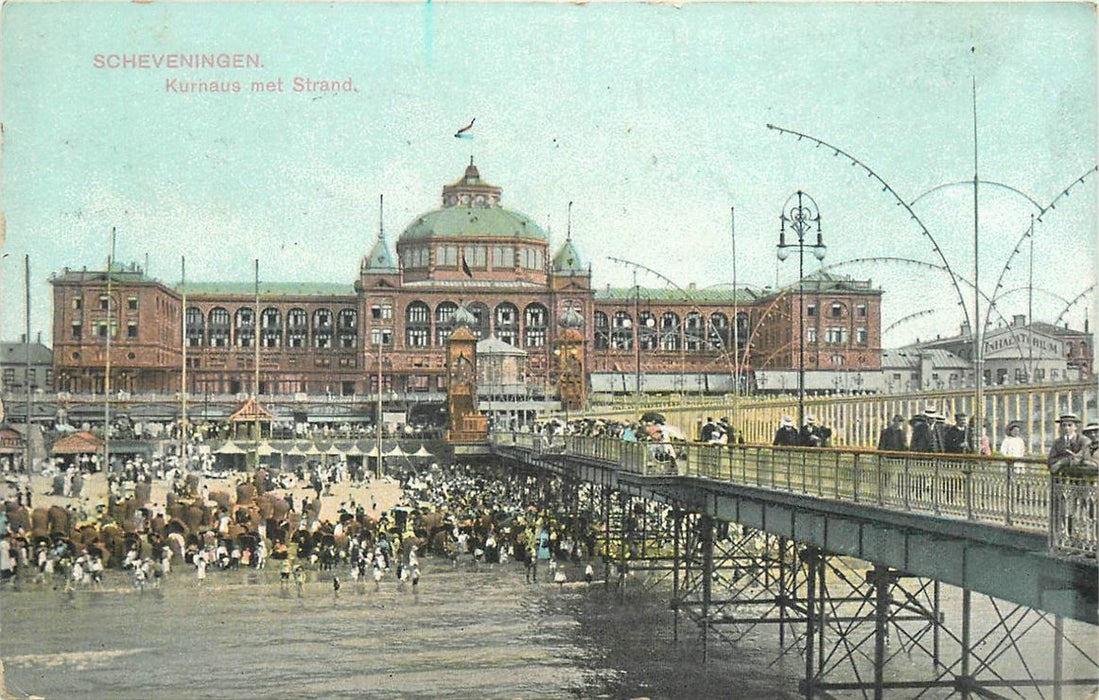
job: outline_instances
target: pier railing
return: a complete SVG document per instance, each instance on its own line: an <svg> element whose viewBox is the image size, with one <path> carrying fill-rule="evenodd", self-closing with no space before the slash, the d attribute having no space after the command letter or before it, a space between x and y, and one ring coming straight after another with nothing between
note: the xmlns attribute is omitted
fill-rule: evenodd
<svg viewBox="0 0 1099 700"><path fill-rule="evenodd" d="M1099 521L1096 516L1097 482L1095 473L1051 476L1044 461L949 454L894 452L855 449L778 447L758 445L720 446L691 443L639 443L610 438L501 433L492 438L498 444L523 447L537 454L566 454L612 463L621 469L638 474L692 476L834 500L967 520L1029 531L1048 532L1051 548L1060 555L1096 557Z"/></svg>

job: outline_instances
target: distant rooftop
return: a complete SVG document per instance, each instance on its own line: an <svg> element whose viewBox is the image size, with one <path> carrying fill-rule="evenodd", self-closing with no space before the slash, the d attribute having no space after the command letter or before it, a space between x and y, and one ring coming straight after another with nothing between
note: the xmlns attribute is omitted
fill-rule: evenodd
<svg viewBox="0 0 1099 700"><path fill-rule="evenodd" d="M0 364L25 364L27 360L27 353L30 353L31 363L36 365L47 364L52 364L52 352L50 348L39 342L30 343L14 342L2 342L0 346Z"/></svg>
<svg viewBox="0 0 1099 700"><path fill-rule="evenodd" d="M309 282L261 282L259 284L259 292L261 296L354 296L356 292L352 284ZM176 292L202 296L254 296L256 285L252 282L187 282L185 286L179 282L173 286Z"/></svg>
<svg viewBox="0 0 1099 700"><path fill-rule="evenodd" d="M51 281L74 282L97 281L106 281L107 277L106 270L90 270L85 268L77 270L65 266L62 271L51 275ZM111 265L112 279L116 281L124 281L130 283L143 281L148 282L157 282L153 278L146 276L142 267L135 263L121 263L117 261Z"/></svg>
<svg viewBox="0 0 1099 700"><path fill-rule="evenodd" d="M641 287L636 289L632 287L607 287L594 290L595 301L634 301L636 296L642 304L650 302L673 303L697 303L704 304L741 302L747 303L759 298L759 294L747 289L717 288L696 289L654 288Z"/></svg>

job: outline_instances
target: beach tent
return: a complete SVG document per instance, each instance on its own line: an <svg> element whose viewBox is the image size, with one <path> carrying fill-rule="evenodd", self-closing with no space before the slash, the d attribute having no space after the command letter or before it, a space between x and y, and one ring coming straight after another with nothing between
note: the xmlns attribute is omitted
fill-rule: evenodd
<svg viewBox="0 0 1099 700"><path fill-rule="evenodd" d="M400 448L399 444L395 444L394 448L388 452L384 453L382 457L395 457L408 456L409 453L405 452Z"/></svg>
<svg viewBox="0 0 1099 700"><path fill-rule="evenodd" d="M410 456L421 458L429 458L435 456L427 450L422 444L419 449L414 453Z"/></svg>
<svg viewBox="0 0 1099 700"><path fill-rule="evenodd" d="M52 453L56 455L95 454L102 451L103 447L102 441L90 432L80 431L62 438L55 442L52 448Z"/></svg>
<svg viewBox="0 0 1099 700"><path fill-rule="evenodd" d="M235 443L231 441L227 441L220 447L214 451L214 454L235 455L241 455L246 454L246 451L244 450Z"/></svg>

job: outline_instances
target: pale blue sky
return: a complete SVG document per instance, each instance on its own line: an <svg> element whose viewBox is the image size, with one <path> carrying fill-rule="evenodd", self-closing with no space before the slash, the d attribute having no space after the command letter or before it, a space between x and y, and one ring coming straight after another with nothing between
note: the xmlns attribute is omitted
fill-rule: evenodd
<svg viewBox="0 0 1099 700"><path fill-rule="evenodd" d="M918 228L867 175L824 150L765 129L769 122L814 135L863 158L909 201L939 183L973 178L971 76L977 74L982 178L1012 184L1044 204L1096 164L1096 22L1089 4L839 5L539 5L15 4L3 5L3 207L7 223L6 258L0 261L0 339L16 338L22 329L21 258L29 250L34 278L32 327L49 337L49 273L64 267L102 266L111 225L119 229L119 260L149 261L152 275L175 282L184 253L192 280L249 280L256 255L265 279L352 282L377 229L377 194L384 193L390 243L418 214L438 206L441 185L458 178L472 151L485 178L504 188L504 204L551 225L554 248L564 236L567 202L573 200L573 239L600 284L629 285L632 272L606 258L612 254L657 268L682 285L731 282L729 207L736 206L740 281L774 285L779 211L798 187L820 203L830 263L857 257L896 255L938 262ZM1096 191L1093 178L1062 200L1037 229L1035 285L1071 299L1094 281ZM888 334L886 346L955 329L962 316L944 276L901 265L870 264L841 270L877 281L885 290L883 325L926 307L941 310ZM986 188L981 200L983 286L989 294L1009 251L1029 223L1031 204L1002 190ZM972 275L972 188L954 186L924 198L915 206L959 272ZM262 71L95 70L94 54L219 51L261 54ZM353 79L360 92L317 97L247 93L250 79L297 76ZM166 95L163 83L170 77L243 81L240 95ZM1043 292L1035 297L1037 315L1051 321L1065 304ZM1026 284L1025 256L1011 266L1004 289ZM1026 293L1015 293L1003 301L1004 314L1026 310ZM476 116L472 143L451 135ZM783 285L797 274L793 258L778 273ZM1079 327L1090 303L1077 305L1069 320Z"/></svg>

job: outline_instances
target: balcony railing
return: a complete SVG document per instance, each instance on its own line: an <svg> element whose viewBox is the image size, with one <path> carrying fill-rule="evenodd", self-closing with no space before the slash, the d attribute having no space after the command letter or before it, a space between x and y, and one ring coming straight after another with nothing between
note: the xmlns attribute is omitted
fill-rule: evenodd
<svg viewBox="0 0 1099 700"><path fill-rule="evenodd" d="M644 475L672 475L706 478L826 499L991 524L1027 531L1048 532L1051 549L1058 555L1096 557L1099 523L1096 516L1097 484L1096 473L1051 477L1043 461L956 455L820 448L791 448L751 445L730 447L688 443L640 443L611 438L500 433L492 438L498 444L519 446L538 454L561 453L613 463L623 470Z"/></svg>

